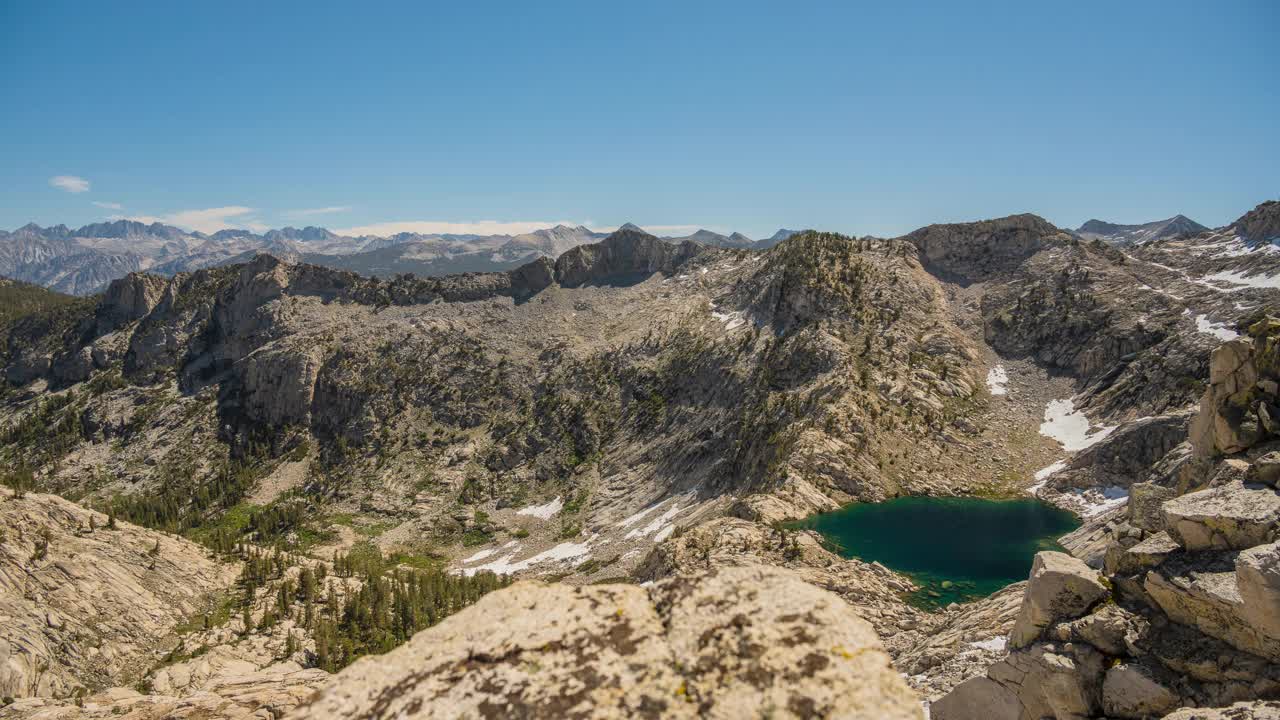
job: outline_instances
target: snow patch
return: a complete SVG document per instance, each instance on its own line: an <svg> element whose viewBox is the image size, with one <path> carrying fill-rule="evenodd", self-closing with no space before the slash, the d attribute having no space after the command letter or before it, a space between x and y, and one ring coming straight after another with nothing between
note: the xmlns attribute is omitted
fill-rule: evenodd
<svg viewBox="0 0 1280 720"><path fill-rule="evenodd" d="M671 500L667 499L654 504L637 512L621 521L616 525L620 528L625 528L638 522L663 505Z"/></svg>
<svg viewBox="0 0 1280 720"><path fill-rule="evenodd" d="M1034 475L1034 479L1038 482L1027 488L1027 492L1033 496L1037 496L1040 490L1046 485L1047 481L1051 476L1067 467L1067 463L1065 460L1056 462L1038 471Z"/></svg>
<svg viewBox="0 0 1280 720"><path fill-rule="evenodd" d="M713 305L711 313L712 317L724 324L726 330L730 331L742 326L746 322L744 313L740 311L726 313L720 312Z"/></svg>
<svg viewBox="0 0 1280 720"><path fill-rule="evenodd" d="M516 515L525 515L535 517L544 520L548 520L556 514L560 512L564 505L561 497L559 495L551 501L543 505L532 506L526 507L516 511Z"/></svg>
<svg viewBox="0 0 1280 720"><path fill-rule="evenodd" d="M1009 378L1005 369L1002 365L996 365L990 369L987 375L986 382L991 395L1007 395L1007 386Z"/></svg>
<svg viewBox="0 0 1280 720"><path fill-rule="evenodd" d="M1045 409L1044 420L1039 429L1040 433L1057 441L1068 451L1073 452L1092 446L1106 437L1114 430L1116 426L1104 426L1092 431L1090 421L1082 411L1077 411L1071 399L1049 401Z"/></svg>
<svg viewBox="0 0 1280 720"><path fill-rule="evenodd" d="M677 504L667 510L643 527L633 529L625 535L625 539L632 539L649 536L655 533L659 533L666 527L673 527L668 524L684 509Z"/></svg>
<svg viewBox="0 0 1280 720"><path fill-rule="evenodd" d="M481 571L489 571L498 574L512 574L523 571L537 565L550 562L561 562L578 558L590 558L590 547L596 536L592 535L579 544L570 542L562 543L542 552L520 561L515 561L516 551L490 563L472 568L461 569L463 574L470 577Z"/></svg>
<svg viewBox="0 0 1280 720"><path fill-rule="evenodd" d="M1007 639L1005 636L996 636L982 641L969 642L969 646L977 649L1000 652L1006 649Z"/></svg>
<svg viewBox="0 0 1280 720"><path fill-rule="evenodd" d="M1236 292L1251 288L1258 289L1280 289L1280 274L1274 275L1263 275L1247 276L1242 272L1222 271L1201 277L1201 283L1225 292ZM1208 283L1227 283L1238 287L1221 288Z"/></svg>
<svg viewBox="0 0 1280 720"><path fill-rule="evenodd" d="M1072 506L1077 508L1080 515L1085 518L1091 518L1102 514L1126 504L1129 497L1128 489L1116 486L1112 486L1100 489L1093 488L1065 491L1060 499Z"/></svg>
<svg viewBox="0 0 1280 720"><path fill-rule="evenodd" d="M1225 323L1214 323L1208 320L1208 316L1202 314L1195 316L1196 327L1199 332L1211 335L1225 341L1233 340L1239 337L1238 333L1231 329Z"/></svg>
<svg viewBox="0 0 1280 720"><path fill-rule="evenodd" d="M498 549L488 549L479 551L473 555L461 561L462 563L467 564L480 561L497 553Z"/></svg>

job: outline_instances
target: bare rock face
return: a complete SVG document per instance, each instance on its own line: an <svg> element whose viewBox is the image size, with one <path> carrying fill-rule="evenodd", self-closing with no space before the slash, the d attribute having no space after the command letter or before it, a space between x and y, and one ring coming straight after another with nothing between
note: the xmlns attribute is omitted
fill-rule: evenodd
<svg viewBox="0 0 1280 720"><path fill-rule="evenodd" d="M1107 669L1104 679L1102 693L1103 708L1109 717L1139 719L1161 715L1177 706L1178 696L1167 687L1154 678L1151 670L1139 665L1120 664Z"/></svg>
<svg viewBox="0 0 1280 720"><path fill-rule="evenodd" d="M1267 634L1277 626L1273 620L1259 626L1249 620L1250 614L1264 618L1275 615L1276 606L1264 604L1260 606L1252 603L1268 603L1275 598L1269 591L1268 579L1264 573L1266 552L1258 556L1251 556L1245 560L1247 565L1244 580L1250 590L1250 607L1246 604L1234 554L1224 552L1174 557L1147 573L1143 587L1154 603L1173 621L1196 629L1208 636L1221 640L1235 648L1280 663L1280 637Z"/></svg>
<svg viewBox="0 0 1280 720"><path fill-rule="evenodd" d="M989 668L986 676L975 677L960 684L950 694L930 705L931 717L935 720L1036 720L1047 717L1063 719L1092 717L1098 714L1101 702L1104 655L1086 644L1066 644L1038 643L1028 648L1015 652Z"/></svg>
<svg viewBox="0 0 1280 720"><path fill-rule="evenodd" d="M244 675L221 677L200 691L180 697L163 694L143 694L131 689L119 687L83 698L79 704L43 698L22 699L0 710L0 718L34 720L102 720L120 718L127 720L172 720L176 718L231 720L244 720L281 717L304 701L329 679L329 674L320 669L303 669L294 663L286 662Z"/></svg>
<svg viewBox="0 0 1280 720"><path fill-rule="evenodd" d="M5 532L0 547L0 615L5 629L0 642L0 695L18 698L33 696L66 696L82 688L124 683L141 674L151 662L150 652L183 620L200 610L208 594L231 586L237 569L214 561L202 547L182 539L119 522L116 529L107 529L108 516L81 507L55 496L30 493L21 498L0 498L0 526Z"/></svg>
<svg viewBox="0 0 1280 720"><path fill-rule="evenodd" d="M1171 537L1188 550L1221 549L1242 549L1265 543L1274 538L1280 529L1280 495L1273 488L1251 487L1236 483L1232 483L1177 497L1164 503L1163 510L1166 526Z"/></svg>
<svg viewBox="0 0 1280 720"><path fill-rule="evenodd" d="M1152 483L1134 483L1130 488L1129 501L1127 506L1130 522L1133 526L1148 532L1159 532L1164 530L1165 526L1163 511L1163 503L1177 496L1177 490Z"/></svg>
<svg viewBox="0 0 1280 720"><path fill-rule="evenodd" d="M611 279L623 279L627 276L647 275L656 272L670 272L685 261L702 251L703 247L691 241L673 245L641 231L622 229L612 234L600 243L575 247L558 258L555 265L555 276L561 286L576 287Z"/></svg>
<svg viewBox="0 0 1280 720"><path fill-rule="evenodd" d="M248 417L265 424L282 425L293 423L306 424L310 422L312 401L318 376L323 362L322 351L318 348L281 348L267 347L246 357L239 366L244 390L244 409Z"/></svg>
<svg viewBox="0 0 1280 720"><path fill-rule="evenodd" d="M1109 593L1100 581L1097 572L1078 559L1064 553L1045 551L1036 554L1021 609L1010 636L1009 645L1015 649L1026 647L1035 641L1046 627L1061 620L1078 617Z"/></svg>
<svg viewBox="0 0 1280 720"><path fill-rule="evenodd" d="M312 701L293 712L295 718L491 717L753 717L768 713L773 717L920 718L920 704L891 665L872 629L835 595L811 586L785 570L758 566L721 569L696 576L678 576L646 590L632 585L565 586L523 582L494 593L386 655L363 659L337 675Z"/></svg>
<svg viewBox="0 0 1280 720"><path fill-rule="evenodd" d="M1280 201L1273 200L1262 203L1236 221L1234 227L1241 237L1250 243L1257 244L1271 242L1280 238Z"/></svg>
<svg viewBox="0 0 1280 720"><path fill-rule="evenodd" d="M99 332L104 333L144 317L152 311L161 300L168 281L162 277L140 273L135 273L111 282L105 293L97 311Z"/></svg>
<svg viewBox="0 0 1280 720"><path fill-rule="evenodd" d="M1191 427L1190 438L1198 453L1205 456L1239 453L1280 432L1280 341L1280 320L1266 316L1248 327L1248 337L1223 343L1211 354L1209 384L1200 401L1199 412Z"/></svg>
<svg viewBox="0 0 1280 720"><path fill-rule="evenodd" d="M926 265L967 281L980 282L999 272L1010 270L1031 254L1056 242L1065 242L1068 238L1064 233L1042 218L1030 213L973 223L932 225L913 232L904 238L917 246Z"/></svg>
<svg viewBox="0 0 1280 720"><path fill-rule="evenodd" d="M1280 638L1280 542L1274 542L1267 545L1261 545L1242 552L1236 557L1236 570L1237 584L1243 605L1241 613L1245 620L1262 634L1275 638Z"/></svg>

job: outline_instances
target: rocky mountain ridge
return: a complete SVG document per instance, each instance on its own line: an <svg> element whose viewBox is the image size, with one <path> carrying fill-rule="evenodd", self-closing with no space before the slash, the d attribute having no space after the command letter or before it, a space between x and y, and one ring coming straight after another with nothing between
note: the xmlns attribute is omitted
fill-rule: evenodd
<svg viewBox="0 0 1280 720"><path fill-rule="evenodd" d="M1201 234L1210 229L1180 214L1171 218L1140 224L1129 225L1112 223L1094 219L1089 220L1075 230L1075 234L1084 239L1089 240L1099 239L1109 243L1124 246L1139 245L1156 240Z"/></svg>
<svg viewBox="0 0 1280 720"><path fill-rule="evenodd" d="M167 278L136 274L112 284L103 297L59 314L28 317L4 329L1 462L30 470L37 486L217 545L284 547L296 563L255 590L248 622L187 634L206 654L147 671L151 694L112 690L83 700L25 699L13 705L13 717L158 717L168 712L364 714L521 708L531 713L568 694L564 713L603 717L624 712L804 716L842 704L849 715L919 711L879 667L857 671L871 686L841 675L844 660L888 658L940 716L1156 717L1190 704L1262 713L1276 694L1270 549L1275 542L1269 455L1275 429L1275 308L1272 253L1243 239L1265 207L1223 230L1125 248L1078 238L1033 215L929 227L892 240L800 232L767 251L665 242L634 228L506 272L379 280L269 257ZM1029 491L1082 513L1084 527L1061 540L1069 553L1042 556L1027 583L932 614L906 604L912 578L828 551L817 536L778 524L820 510L902 494L1007 496ZM325 678L306 674L327 634L300 628L296 600L289 620L268 622L276 596L307 567L339 567L333 554L372 548L398 558L397 573L425 563L470 579L496 573L561 581L499 590L390 653L342 670L310 705L298 706ZM822 628L863 618L880 638L841 644L851 659L796 630L789 597L833 613L802 622ZM471 659L475 692L450 694L456 668L418 660L443 653ZM778 656L813 664L823 688L758 659ZM528 626L558 635L545 648L503 628ZM542 607L565 611L565 622L548 630Z"/></svg>
<svg viewBox="0 0 1280 720"><path fill-rule="evenodd" d="M158 222L146 223L124 219L86 225L75 230L64 225L43 228L33 223L11 232L0 231L0 276L38 284L66 293L86 295L101 291L110 281L141 270L164 275L250 261L255 254L266 253L293 262L304 262L381 277L410 273L426 276L439 276L462 272L489 272L513 269L539 257L554 259L575 246L601 241L607 234L581 227L558 226L515 235L431 234L404 232L388 236L343 236L321 227L287 227L259 232L230 228L211 233L188 231ZM727 236L704 230L687 237L665 238L677 245L687 240L711 246L748 248L772 246L776 240L756 242L738 232Z"/></svg>

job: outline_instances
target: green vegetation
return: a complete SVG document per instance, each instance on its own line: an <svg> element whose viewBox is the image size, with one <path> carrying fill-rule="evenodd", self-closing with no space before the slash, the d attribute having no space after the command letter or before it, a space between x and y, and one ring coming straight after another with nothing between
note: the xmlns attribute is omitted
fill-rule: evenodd
<svg viewBox="0 0 1280 720"><path fill-rule="evenodd" d="M20 319L30 315L46 313L77 305L79 298L50 290L33 284L5 279L0 279L0 332Z"/></svg>
<svg viewBox="0 0 1280 720"><path fill-rule="evenodd" d="M242 622L247 631L268 629L287 617L308 630L316 640L316 650L310 664L334 673L365 654L385 653L410 638L416 632L469 605L488 592L509 584L509 579L484 572L471 577L452 575L433 562L423 567L408 566L399 555L386 556L373 544L363 541L333 560L333 577L327 577L326 565L306 562L277 550L271 553L243 547L244 568L239 581ZM260 589L271 586L274 599L255 624L252 611ZM287 572L292 566L299 566L296 573Z"/></svg>
<svg viewBox="0 0 1280 720"><path fill-rule="evenodd" d="M177 534L186 534L220 552L230 552L245 529L254 527L256 517L251 507L237 507L244 496L262 474L266 461L260 447L243 458L223 461L204 481L193 480L199 475L192 461L175 461L162 464L156 473L157 481L155 490L151 493L116 496L108 506L109 513L136 524ZM276 528L277 514L257 521L258 527ZM227 514L234 507L236 512Z"/></svg>

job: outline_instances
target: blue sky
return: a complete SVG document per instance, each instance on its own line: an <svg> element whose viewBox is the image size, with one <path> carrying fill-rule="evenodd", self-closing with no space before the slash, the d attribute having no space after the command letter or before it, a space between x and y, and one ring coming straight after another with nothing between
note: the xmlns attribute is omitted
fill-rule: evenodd
<svg viewBox="0 0 1280 720"><path fill-rule="evenodd" d="M0 227L64 222L72 226L117 216L161 219L199 229L317 224L339 229L468 228L481 221L528 225L569 220L607 229L630 220L648 227L702 226L763 236L780 227L815 227L859 234L895 235L925 224L1033 212L1070 228L1091 217L1136 223L1181 212L1210 225L1225 224L1280 189L1280 2L871 3L732 2L104 3L4 0L0 8Z"/></svg>

